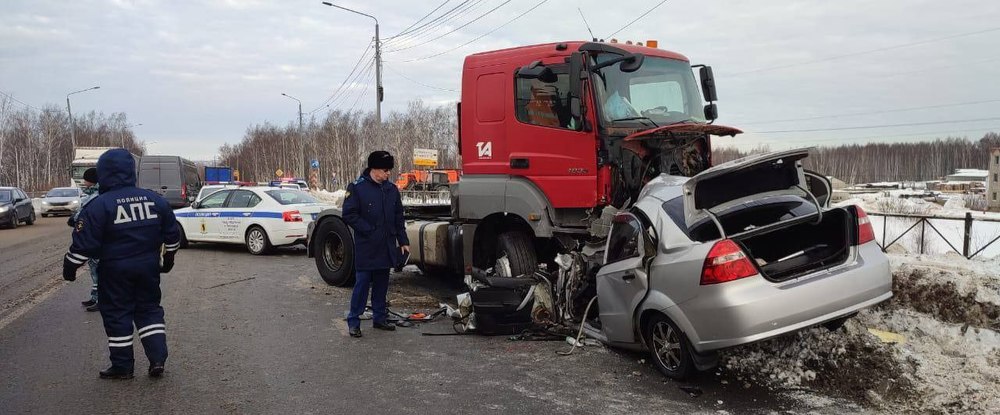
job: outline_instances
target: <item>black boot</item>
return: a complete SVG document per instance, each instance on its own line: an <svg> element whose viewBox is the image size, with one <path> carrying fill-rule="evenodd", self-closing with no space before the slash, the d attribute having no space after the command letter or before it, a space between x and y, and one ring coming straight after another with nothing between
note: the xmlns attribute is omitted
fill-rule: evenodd
<svg viewBox="0 0 1000 415"><path fill-rule="evenodd" d="M99 375L101 379L131 379L134 377L133 370L113 366L103 371L101 371Z"/></svg>
<svg viewBox="0 0 1000 415"><path fill-rule="evenodd" d="M396 328L394 324L387 322L383 323L373 323L373 328L386 331L395 331Z"/></svg>
<svg viewBox="0 0 1000 415"><path fill-rule="evenodd" d="M91 305L86 307L85 310L88 312L94 312L99 311L99 307L97 303L95 303Z"/></svg>
<svg viewBox="0 0 1000 415"><path fill-rule="evenodd" d="M87 301L82 301L81 304L85 307L89 307L95 305L97 302L93 300L85 300Z"/></svg>
<svg viewBox="0 0 1000 415"><path fill-rule="evenodd" d="M164 363L160 362L154 362L156 363L151 363L149 368L148 373L150 377L158 378L163 376L164 370Z"/></svg>
<svg viewBox="0 0 1000 415"><path fill-rule="evenodd" d="M358 338L363 336L359 327L355 327L357 328L349 328L349 333L351 337L355 337Z"/></svg>

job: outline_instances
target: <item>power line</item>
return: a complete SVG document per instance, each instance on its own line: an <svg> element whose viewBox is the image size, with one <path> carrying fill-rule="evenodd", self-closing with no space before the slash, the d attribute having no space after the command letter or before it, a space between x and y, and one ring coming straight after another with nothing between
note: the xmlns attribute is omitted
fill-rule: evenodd
<svg viewBox="0 0 1000 415"><path fill-rule="evenodd" d="M512 0L505 0L504 2L464 24L454 29L434 38L417 44L404 47L393 50L392 52L395 52L421 46L428 43L432 42L457 31L471 24L492 13L498 9L509 3Z"/></svg>
<svg viewBox="0 0 1000 415"><path fill-rule="evenodd" d="M805 144L817 142L840 141L849 141L869 139L889 138L908 137L923 136L941 134L950 134L991 130L1000 130L1000 127L991 127L985 128L959 130L936 131L916 133L887 135L874 135L860 136L845 138L823 138L813 139L791 140L790 141L784 140L779 141L781 144L794 143L805 143Z"/></svg>
<svg viewBox="0 0 1000 415"><path fill-rule="evenodd" d="M913 126L928 125L948 124L972 122L991 121L1000 120L1000 117L989 117L987 118L970 119L960 120L954 120L912 123L877 125L863 126L841 127L830 128L812 129L783 130L763 131L751 131L749 132L760 134L768 133L769 134L791 133L812 132L837 131L848 130L870 129Z"/></svg>
<svg viewBox="0 0 1000 415"><path fill-rule="evenodd" d="M606 39L609 39L616 34L629 27L633 24L664 4L668 0L662 0L662 1L645 12L625 25L606 37Z"/></svg>
<svg viewBox="0 0 1000 415"><path fill-rule="evenodd" d="M452 92L459 92L458 90L446 88L438 87L426 84L409 77L399 72L388 66L385 67L385 68L405 79L410 81L418 85L437 90Z"/></svg>
<svg viewBox="0 0 1000 415"><path fill-rule="evenodd" d="M413 59L401 61L406 63L411 62L420 61L433 58L454 51L477 41L501 29L507 25L515 21L539 7L549 0L542 0L534 6L497 27L467 42L447 50L435 54Z"/></svg>
<svg viewBox="0 0 1000 415"><path fill-rule="evenodd" d="M450 2L450 0L446 0L432 10L409 26L401 31L395 35L389 37L385 40L387 41L407 33L408 29L409 30L437 11L438 10L445 5Z"/></svg>
<svg viewBox="0 0 1000 415"><path fill-rule="evenodd" d="M22 105L27 108L38 112L42 112L42 110L38 108L24 102L14 97L14 96L9 93L2 91L0 91L0 95L1 94L5 96L11 100Z"/></svg>
<svg viewBox="0 0 1000 415"><path fill-rule="evenodd" d="M332 101L329 105L334 108L340 107L349 101L348 95L349 96L358 90L367 90L368 85L374 77L374 69L375 63L374 59L371 59L361 72L358 72L354 79L348 85L342 94ZM361 88L354 88L355 85L361 85ZM360 81L364 78L363 82Z"/></svg>
<svg viewBox="0 0 1000 415"><path fill-rule="evenodd" d="M390 52L394 52L404 47L431 37L436 35L441 28L447 28L447 25L462 18L472 11L478 8L486 0L476 0L469 4L464 6L452 15L441 21L426 28L422 31L416 31L408 38L399 43L394 45Z"/></svg>
<svg viewBox="0 0 1000 415"><path fill-rule="evenodd" d="M469 10L479 5L483 0L475 0L471 5L469 0L465 0L449 10L433 19L405 33L402 33L386 40L386 44L398 42L406 43L432 32L441 26L459 17Z"/></svg>
<svg viewBox="0 0 1000 415"><path fill-rule="evenodd" d="M861 112L842 114L822 116L788 119L748 122L740 123L740 125L754 125L814 120L822 119L848 117L869 115L891 113L940 108L1000 102L1000 99L994 99L992 100L972 101L959 103L903 108L875 111Z"/></svg>
<svg viewBox="0 0 1000 415"><path fill-rule="evenodd" d="M348 114L354 111L354 110L362 100L363 98L367 98L371 92L369 88L364 88L360 94L359 94L350 108L347 112ZM370 76L365 80L366 84L372 81L372 76Z"/></svg>
<svg viewBox="0 0 1000 415"><path fill-rule="evenodd" d="M315 112L323 108L333 100L335 96L339 93L351 77L355 72L361 63L372 49L374 42L374 40L369 43L367 47L363 53L355 64L351 71L329 97L324 100L324 102L310 112L310 114Z"/></svg>
<svg viewBox="0 0 1000 415"><path fill-rule="evenodd" d="M799 62L756 69L748 71L727 74L729 77L769 71L819 63L845 58L870 54L909 47L948 40L963 37L972 36L996 31L1000 30L1000 26L982 30L962 33L941 37L912 42L874 49L851 53L840 55L831 56L814 60Z"/></svg>

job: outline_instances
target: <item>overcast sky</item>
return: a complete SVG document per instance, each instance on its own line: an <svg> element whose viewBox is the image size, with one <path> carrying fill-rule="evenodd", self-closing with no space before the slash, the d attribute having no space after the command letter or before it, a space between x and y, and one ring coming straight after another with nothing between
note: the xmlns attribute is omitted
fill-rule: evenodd
<svg viewBox="0 0 1000 415"><path fill-rule="evenodd" d="M941 135L980 137L985 131L1000 130L1000 84L997 80L1000 53L1000 2L977 0L706 1L670 0L615 36L620 39L659 39L660 46L714 67L719 89L720 123L745 129L749 133L716 143L777 148L850 142L919 140ZM265 121L284 124L296 118L297 106L283 92L302 100L304 112L320 108L353 69L374 35L372 20L308 0L155 1L151 0L3 0L0 10L0 90L38 108L49 103L64 106L66 93L96 85L101 89L72 96L74 112L125 112L152 153L210 159L221 144L238 142L249 125ZM439 105L457 100L463 56L474 52L528 44L590 38L576 7L582 8L596 36L604 38L661 1L655 0L598 1L594 0L450 0L427 20L460 6L450 18L411 39L385 40L384 111L402 110L411 99ZM355 0L334 2L378 17L383 39L389 39L440 5L443 0ZM361 76L334 101L331 108L374 109L374 102L366 76ZM430 59L414 60L456 48L498 27L541 3L538 7L513 22L465 46ZM365 75L365 61L356 73Z"/></svg>

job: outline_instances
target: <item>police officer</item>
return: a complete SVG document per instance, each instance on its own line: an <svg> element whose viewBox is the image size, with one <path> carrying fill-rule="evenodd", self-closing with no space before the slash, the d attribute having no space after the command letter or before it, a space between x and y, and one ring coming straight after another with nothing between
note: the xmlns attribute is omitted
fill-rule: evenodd
<svg viewBox="0 0 1000 415"><path fill-rule="evenodd" d="M83 175L83 185L81 189L85 196L81 197L80 208L70 216L67 222L71 228L76 226L76 222L79 217L80 213L87 204L98 196L98 181L96 168L88 168ZM98 274L97 276L98 260L91 258L87 263L92 280L92 284L89 299L81 303L88 312L98 311Z"/></svg>
<svg viewBox="0 0 1000 415"><path fill-rule="evenodd" d="M136 188L135 162L132 155L123 149L112 149L100 156L97 167L100 196L92 201L80 214L73 232L73 243L64 258L63 277L73 282L78 267L90 259L98 259L100 280L98 291L98 303L109 342L111 367L99 373L102 379L132 379L134 366L133 345L137 339L141 341L150 364L148 372L153 378L162 376L167 355L163 309L160 305L160 273L170 272L174 264L174 256L180 244L180 235L174 214L165 200L152 191ZM161 264L160 249L165 243L165 251Z"/></svg>
<svg viewBox="0 0 1000 415"><path fill-rule="evenodd" d="M386 298L389 281L389 269L400 264L404 253L409 253L409 242L406 234L400 193L394 183L388 180L390 171L394 168L394 158L387 151L375 151L368 156L367 167L356 181L348 186L343 208L343 217L354 231L356 276L348 318L349 333L353 337L361 337L360 317L364 312L370 290L372 295L373 327L377 329L393 331L395 326L387 322Z"/></svg>

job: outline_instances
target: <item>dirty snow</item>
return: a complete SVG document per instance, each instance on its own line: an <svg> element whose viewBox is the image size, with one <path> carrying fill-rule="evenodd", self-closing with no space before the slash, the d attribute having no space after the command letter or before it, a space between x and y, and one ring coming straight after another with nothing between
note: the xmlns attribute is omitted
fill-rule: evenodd
<svg viewBox="0 0 1000 415"><path fill-rule="evenodd" d="M879 412L894 413L999 413L1000 408L1000 334L996 329L1000 322L1000 259L968 260L959 256L890 255L894 282L894 298L880 305L863 311L837 331L816 328L729 350L723 355L719 371L723 376L777 390L809 407L814 407L817 399L847 400ZM902 343L885 343L867 329L900 334L904 339Z"/></svg>
<svg viewBox="0 0 1000 415"><path fill-rule="evenodd" d="M324 190L311 190L310 192L313 196L321 201L328 203L338 208L341 207L346 194L346 190L339 190L332 192Z"/></svg>

